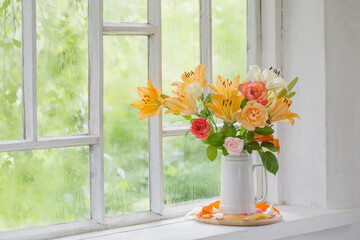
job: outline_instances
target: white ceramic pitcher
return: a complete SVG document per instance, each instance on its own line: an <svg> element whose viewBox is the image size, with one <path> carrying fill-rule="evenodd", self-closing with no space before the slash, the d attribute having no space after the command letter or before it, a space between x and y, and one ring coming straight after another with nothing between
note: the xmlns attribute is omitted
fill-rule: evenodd
<svg viewBox="0 0 360 240"><path fill-rule="evenodd" d="M254 167L263 166L262 164L252 164L251 156L248 154L243 152L238 155L231 155L223 156L221 161L222 163L221 185L220 208L220 212L227 214L239 214L243 213L254 214L255 212L255 203L261 202L265 200L267 189L266 174L264 171L265 185L265 189L262 198L256 201L254 195L253 170L256 168Z"/></svg>

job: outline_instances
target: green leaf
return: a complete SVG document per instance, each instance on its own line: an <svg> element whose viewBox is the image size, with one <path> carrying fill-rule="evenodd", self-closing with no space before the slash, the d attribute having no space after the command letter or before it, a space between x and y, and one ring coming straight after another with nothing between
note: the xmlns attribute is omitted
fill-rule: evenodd
<svg viewBox="0 0 360 240"><path fill-rule="evenodd" d="M205 104L210 103L212 103L211 96L213 94L208 94L205 100Z"/></svg>
<svg viewBox="0 0 360 240"><path fill-rule="evenodd" d="M213 133L215 134L211 134L207 139L207 141L210 145L215 147L219 147L223 145L225 140L225 136L220 133Z"/></svg>
<svg viewBox="0 0 360 240"><path fill-rule="evenodd" d="M169 96L164 94L162 94L160 95L162 99L170 98L169 97Z"/></svg>
<svg viewBox="0 0 360 240"><path fill-rule="evenodd" d="M190 120L192 120L192 116L190 115L182 115L185 119Z"/></svg>
<svg viewBox="0 0 360 240"><path fill-rule="evenodd" d="M222 128L221 129L222 134L227 137L229 136L234 137L235 137L237 133L237 128L232 125L227 124L229 123L224 122L224 124Z"/></svg>
<svg viewBox="0 0 360 240"><path fill-rule="evenodd" d="M287 98L291 98L297 93L294 91L292 92L291 92L286 96L285 97Z"/></svg>
<svg viewBox="0 0 360 240"><path fill-rule="evenodd" d="M229 154L225 147L223 147L222 150L223 155L225 156L229 155Z"/></svg>
<svg viewBox="0 0 360 240"><path fill-rule="evenodd" d="M253 141L254 137L254 133L252 131L248 131L247 134L246 139L249 141Z"/></svg>
<svg viewBox="0 0 360 240"><path fill-rule="evenodd" d="M260 128L256 127L254 131L256 133L260 135L267 136L271 135L274 131L271 127L267 126L266 126L262 128Z"/></svg>
<svg viewBox="0 0 360 240"><path fill-rule="evenodd" d="M258 142L252 141L248 142L247 141L244 145L244 147L247 151L248 149L255 150L259 150L261 148Z"/></svg>
<svg viewBox="0 0 360 240"><path fill-rule="evenodd" d="M278 171L279 167L277 159L274 154L268 151L266 152L261 152L260 155L264 166L267 170L275 175L276 175L277 171Z"/></svg>
<svg viewBox="0 0 360 240"><path fill-rule="evenodd" d="M298 77L295 78L287 85L289 93L291 91L296 84L298 80Z"/></svg>
<svg viewBox="0 0 360 240"><path fill-rule="evenodd" d="M210 161L214 161L216 159L218 152L217 148L213 147L214 146L209 145L206 150L207 157Z"/></svg>
<svg viewBox="0 0 360 240"><path fill-rule="evenodd" d="M254 150L250 149L246 149L246 151L250 154L252 154L252 151Z"/></svg>
<svg viewBox="0 0 360 240"><path fill-rule="evenodd" d="M281 98L288 94L288 90L286 88L282 88L284 89L281 89L277 96L277 98Z"/></svg>
<svg viewBox="0 0 360 240"><path fill-rule="evenodd" d="M241 103L240 108L243 109L246 105L249 100L244 98Z"/></svg>
<svg viewBox="0 0 360 240"><path fill-rule="evenodd" d="M261 148L262 147L266 148L273 152L278 152L278 148L274 146L274 144L270 142L264 142L261 144Z"/></svg>

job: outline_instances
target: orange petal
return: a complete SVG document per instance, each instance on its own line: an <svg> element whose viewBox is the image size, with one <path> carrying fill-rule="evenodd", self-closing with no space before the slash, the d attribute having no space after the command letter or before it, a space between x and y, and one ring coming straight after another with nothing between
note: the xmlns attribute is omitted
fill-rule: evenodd
<svg viewBox="0 0 360 240"><path fill-rule="evenodd" d="M255 207L264 210L262 211L266 211L270 206L264 203L258 203L260 204L255 204ZM272 208L279 214L280 214L279 210L274 207Z"/></svg>
<svg viewBox="0 0 360 240"><path fill-rule="evenodd" d="M211 205L217 209L219 209L220 201L217 201L211 204Z"/></svg>

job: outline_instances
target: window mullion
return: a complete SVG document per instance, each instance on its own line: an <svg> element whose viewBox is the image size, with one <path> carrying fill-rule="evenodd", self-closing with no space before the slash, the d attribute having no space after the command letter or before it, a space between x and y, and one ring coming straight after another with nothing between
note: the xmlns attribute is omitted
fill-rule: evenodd
<svg viewBox="0 0 360 240"><path fill-rule="evenodd" d="M162 147L162 121L161 116L162 115L149 118L149 158L149 173L150 195L150 210L158 214L162 214L164 205L163 182L163 170ZM162 82L162 74L161 36L161 0L148 0L148 23L156 28L156 31L148 37L148 76L152 79L153 85L157 88L161 88Z"/></svg>
<svg viewBox="0 0 360 240"><path fill-rule="evenodd" d="M23 77L23 107L24 137L26 140L35 141L37 140L37 92L36 73L37 69L36 48L36 0L22 0L22 55Z"/></svg>
<svg viewBox="0 0 360 240"><path fill-rule="evenodd" d="M206 70L205 71L206 78L208 83L212 83L213 82L212 75L212 30L211 15L212 17L211 11L212 13L211 4L211 0L200 0L200 60L202 64L206 64L207 66ZM207 95L209 89L206 89L206 91L205 95Z"/></svg>
<svg viewBox="0 0 360 240"><path fill-rule="evenodd" d="M103 34L103 4L102 0L89 0L88 27L88 31L89 67L89 133L100 138L97 144L90 145L89 157L90 175L90 186L91 194L90 198L91 202L91 218L97 222L102 223L105 217L104 184L104 172L103 149Z"/></svg>

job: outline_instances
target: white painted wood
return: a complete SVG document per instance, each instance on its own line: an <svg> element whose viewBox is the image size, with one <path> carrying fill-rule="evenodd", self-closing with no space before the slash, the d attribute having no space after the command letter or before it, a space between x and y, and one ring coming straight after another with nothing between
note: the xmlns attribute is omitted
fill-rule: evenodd
<svg viewBox="0 0 360 240"><path fill-rule="evenodd" d="M90 145L89 158L90 173L91 205L91 218L101 224L105 216L104 189L104 173L103 150L103 34L103 4L102 0L88 0L89 8L88 24L89 54L89 133L100 138L97 144Z"/></svg>
<svg viewBox="0 0 360 240"><path fill-rule="evenodd" d="M37 137L37 92L36 75L37 71L36 50L36 0L22 0L22 49L23 83L23 111L24 133L24 138L28 140L36 141Z"/></svg>
<svg viewBox="0 0 360 240"><path fill-rule="evenodd" d="M262 68L267 68L271 66L282 69L281 56L281 24L282 7L281 0L261 0L261 50L262 48L261 56ZM278 204L282 204L282 198L284 166L283 162L287 160L282 158L282 154L277 155L280 167L278 172L276 176L275 176L267 172L268 178L268 189L267 200L272 203ZM277 139L277 132L278 126L277 124L274 125L275 133L274 135Z"/></svg>
<svg viewBox="0 0 360 240"><path fill-rule="evenodd" d="M163 221L156 223L144 224L120 229L116 229L73 236L62 238L62 240L77 240L81 239L102 240L128 239L137 240L154 239L158 240L179 239L222 239L226 240L239 239L282 239L325 230L338 228L350 225L357 225L360 221L360 209L341 210L301 208L290 206L280 206L279 209L283 216L283 221L275 224L253 227L242 226L244 227L222 226L199 223L192 220L186 221L181 218L168 221ZM356 235L347 234L344 239L358 239Z"/></svg>
<svg viewBox="0 0 360 240"><path fill-rule="evenodd" d="M211 0L200 0L200 58L201 64L205 65L206 63L207 67L205 71L205 75L208 83L212 83L213 81L212 73L213 69L212 64L212 15ZM206 96L209 92L210 88L206 88L205 95Z"/></svg>
<svg viewBox="0 0 360 240"><path fill-rule="evenodd" d="M193 134L189 131L191 126L190 124L188 125L183 125L167 126L163 126L162 134L164 136L162 137L177 136L185 135L187 131L189 135L190 134ZM218 123L215 125L219 128L221 128L223 125L223 123Z"/></svg>
<svg viewBox="0 0 360 240"><path fill-rule="evenodd" d="M64 147L85 146L99 143L99 137L94 136L90 135L78 135L76 136L54 137L46 137L38 139L38 141L19 140L5 141L0 142L0 152L5 152L25 150L40 149L57 148Z"/></svg>
<svg viewBox="0 0 360 240"><path fill-rule="evenodd" d="M261 0L247 0L247 56L247 65L257 65L261 66L261 23L260 19L261 13Z"/></svg>
<svg viewBox="0 0 360 240"><path fill-rule="evenodd" d="M163 170L162 147L162 122L161 115L149 118L148 126L149 130L149 164L150 198L150 210L156 213L162 214L164 204L163 187ZM148 77L152 79L153 85L157 88L161 88L162 84L162 65L161 42L161 0L148 0L148 23L155 27L157 29L153 34L148 37Z"/></svg>
<svg viewBox="0 0 360 240"><path fill-rule="evenodd" d="M94 231L107 230L107 233L117 233L127 231L130 229L136 230L140 228L152 226L152 227L164 225L164 223L165 222L157 222L160 220L167 220L165 224L183 221L185 221L185 218L177 219L175 218L186 216L184 215L197 206L205 206L219 199L213 198L214 199L201 200L175 205L164 209L164 215L160 215L151 211L132 213L119 216L106 217L101 224L94 220L85 220L74 222L64 223L45 226L22 229L17 230L0 232L0 239L21 239L25 240L32 239L50 239L77 234L86 233L85 236L93 236L93 234L97 235L97 233L90 233ZM103 233L99 232L102 237ZM120 227L127 227L125 228L118 228ZM135 225L140 224L142 225Z"/></svg>
<svg viewBox="0 0 360 240"><path fill-rule="evenodd" d="M147 36L152 34L156 32L157 28L156 27L149 24L141 23L113 23L105 22L103 28L103 35L114 36L127 35L138 35Z"/></svg>
<svg viewBox="0 0 360 240"><path fill-rule="evenodd" d="M174 136L185 135L187 131L189 135L190 133L191 135L190 128L191 125L179 125L175 126L163 126L163 128L162 133L163 137Z"/></svg>
<svg viewBox="0 0 360 240"><path fill-rule="evenodd" d="M261 22L261 0L247 0L247 66L253 65L257 65L261 66ZM254 184L256 187L255 195L256 199L260 199L262 195L264 186L263 171L261 168L256 168L254 174L255 172ZM261 159L258 153L254 152L252 156L254 163L262 163Z"/></svg>

